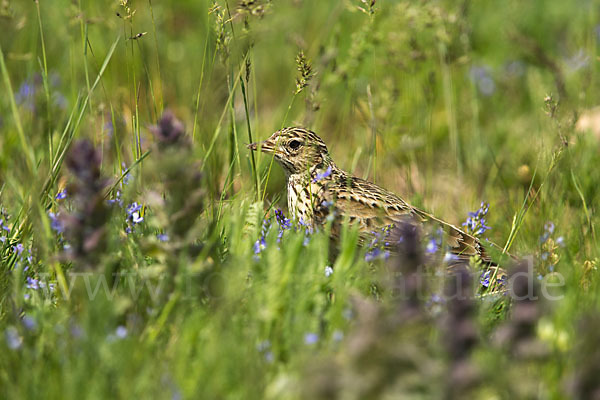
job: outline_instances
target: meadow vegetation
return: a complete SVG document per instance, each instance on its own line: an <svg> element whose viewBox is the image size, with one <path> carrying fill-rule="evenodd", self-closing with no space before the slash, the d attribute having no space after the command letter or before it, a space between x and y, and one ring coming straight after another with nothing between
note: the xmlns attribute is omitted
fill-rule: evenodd
<svg viewBox="0 0 600 400"><path fill-rule="evenodd" d="M240 399L503 398L600 399L600 317L597 234L600 173L600 69L597 65L600 36L600 3L586 0L426 1L324 0L0 1L0 398L171 398ZM476 232L513 277L509 290L491 290L490 280L474 259L470 268L448 275L440 262L428 262L439 246L408 234L398 257L358 244L358 232L346 225L335 257L331 252L328 229L312 230L292 221L286 210L284 172L267 156L247 151L245 144L265 139L278 129L295 124L311 128L324 139L337 165L397 193L405 200L455 224ZM503 250L524 259L520 263L502 255Z"/></svg>

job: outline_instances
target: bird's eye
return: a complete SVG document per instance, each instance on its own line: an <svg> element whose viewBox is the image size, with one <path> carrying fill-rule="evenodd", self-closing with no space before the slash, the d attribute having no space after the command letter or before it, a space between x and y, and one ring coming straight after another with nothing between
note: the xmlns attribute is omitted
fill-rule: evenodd
<svg viewBox="0 0 600 400"><path fill-rule="evenodd" d="M297 140L293 140L288 143L288 147L293 150L297 150L301 145L301 142Z"/></svg>

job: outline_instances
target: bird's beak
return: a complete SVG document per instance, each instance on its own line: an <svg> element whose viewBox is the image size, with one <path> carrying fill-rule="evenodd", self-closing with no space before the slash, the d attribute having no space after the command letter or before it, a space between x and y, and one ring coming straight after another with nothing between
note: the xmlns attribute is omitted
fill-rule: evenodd
<svg viewBox="0 0 600 400"><path fill-rule="evenodd" d="M272 143L268 140L266 140L266 141L248 144L247 148L253 151L255 151L259 149L264 153L265 153L269 154L274 152L274 148L275 148Z"/></svg>

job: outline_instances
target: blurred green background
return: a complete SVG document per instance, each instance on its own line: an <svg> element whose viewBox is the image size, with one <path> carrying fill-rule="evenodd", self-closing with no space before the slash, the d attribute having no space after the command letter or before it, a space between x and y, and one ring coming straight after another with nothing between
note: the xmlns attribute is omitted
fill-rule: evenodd
<svg viewBox="0 0 600 400"><path fill-rule="evenodd" d="M263 1L0 1L0 46L2 53L0 96L0 193L1 217L0 328L6 340L0 341L0 396L4 398L431 398L589 398L600 389L593 377L598 371L597 271L598 243L596 236L600 145L598 42L600 35L599 1L321 1L311 0ZM531 254L537 283L564 278L560 301L549 302L523 323L505 299L478 297L465 318L473 323L476 341L458 362L443 344L446 303L432 307L430 297L440 293L433 282L423 301L425 319L399 328L388 314L398 306L387 293L389 262L367 263L351 229L343 239L338 260L329 259L326 231L307 237L303 229L283 229L281 241L272 208L285 208L285 178L279 167L258 154L256 169L245 146L287 125L304 125L323 137L338 166L377 183L451 223L460 224L483 200L490 203L488 239L522 257ZM69 158L69 148L85 137L96 147L100 189L82 195L87 181L74 179L95 157ZM173 149L165 149L151 130L167 109L184 124L186 139ZM524 347L545 346L545 353L532 358L492 344L507 326L524 330ZM89 273L91 288L106 278L116 293L91 299L79 273ZM156 297L151 290L135 297L125 280L110 280L114 273L131 276L138 286L160 285ZM300 53L312 69L305 87L298 85ZM453 392L447 381L460 380L474 369L477 378ZM79 217L77 230L56 215ZM74 294L67 300L59 293L71 283ZM98 200L102 195L114 203L107 212ZM80 240L80 252L68 251ZM255 251L263 236L265 249Z"/></svg>

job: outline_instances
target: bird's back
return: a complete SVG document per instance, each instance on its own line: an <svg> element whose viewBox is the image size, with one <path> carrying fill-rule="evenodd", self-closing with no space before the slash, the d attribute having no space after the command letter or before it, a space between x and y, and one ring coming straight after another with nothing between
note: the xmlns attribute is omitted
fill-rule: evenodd
<svg viewBox="0 0 600 400"><path fill-rule="evenodd" d="M334 210L338 224L334 224L334 235L338 233L339 227L344 218L347 218L350 224L358 224L362 242L367 241L380 231L389 226L397 226L401 223L411 223L416 225L425 235L429 234L434 235L438 232L443 231L442 240L449 252L453 254L457 260L467 261L474 256L478 256L486 263L492 262L478 239L455 226L437 218L424 211L412 206L395 194L373 183L338 170L331 177L328 181L324 182L319 201L314 211L314 218L317 225L325 223L325 219ZM390 238L393 247L394 238Z"/></svg>

